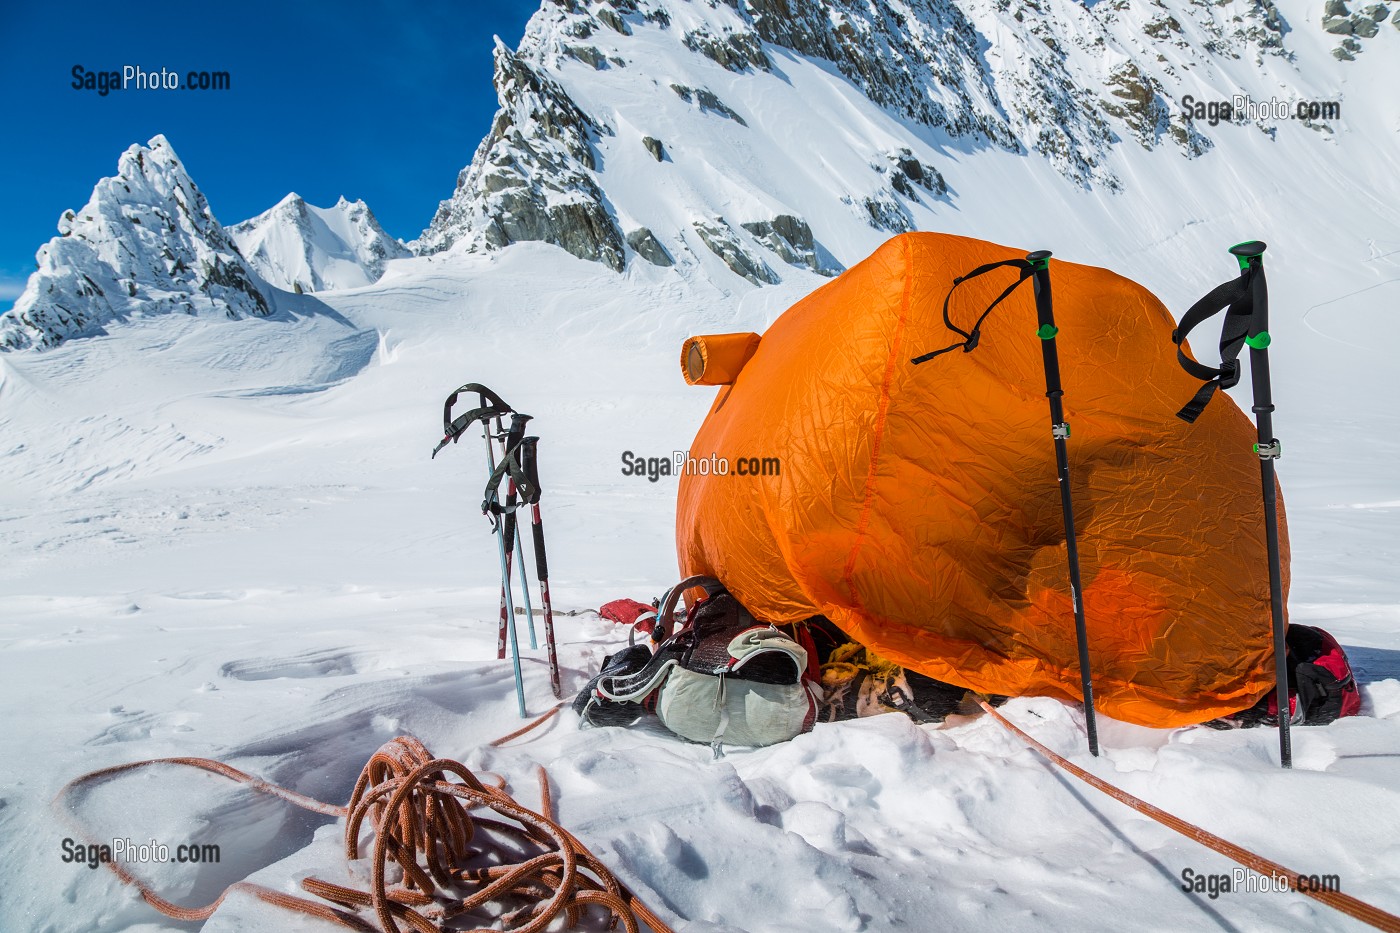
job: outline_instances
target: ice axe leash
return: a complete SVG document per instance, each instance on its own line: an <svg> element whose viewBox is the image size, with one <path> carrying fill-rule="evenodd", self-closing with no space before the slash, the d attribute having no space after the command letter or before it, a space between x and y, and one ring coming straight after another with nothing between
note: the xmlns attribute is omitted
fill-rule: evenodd
<svg viewBox="0 0 1400 933"><path fill-rule="evenodd" d="M1268 330L1268 293L1262 258L1267 244L1250 240L1228 249L1238 262L1241 274L1210 291L1184 314L1172 336L1179 362L1187 373L1203 381L1202 388L1176 415L1188 423L1195 422L1217 390L1236 386L1240 377L1238 356L1243 346L1249 346L1253 404L1258 439L1253 448L1260 462L1270 588L1271 615L1275 655L1276 693L1281 767L1291 768L1290 705L1288 691L1287 654L1278 527L1275 461L1281 456L1281 444L1273 435L1272 419L1273 409L1268 351L1272 339ZM1183 350L1185 339L1194 327L1226 309L1219 343L1221 366L1208 367L1189 357Z"/></svg>
<svg viewBox="0 0 1400 933"><path fill-rule="evenodd" d="M1032 279L1038 325L1036 335L1041 341L1045 378L1067 550L1068 566L1087 737L1090 753L1097 757L1099 750L1091 673L1067 449L1070 428L1064 416L1062 388L1056 341L1059 330L1054 322L1049 262L1052 254L1047 250L1037 250L1024 257L985 264L955 279L944 300L942 314L945 327L964 338L958 342L913 358L911 362L917 366L958 348L970 353L979 345L982 325L994 309L1028 279ZM1020 274L980 315L970 330L963 330L952 321L948 310L953 293L960 284L1003 267L1016 268Z"/></svg>

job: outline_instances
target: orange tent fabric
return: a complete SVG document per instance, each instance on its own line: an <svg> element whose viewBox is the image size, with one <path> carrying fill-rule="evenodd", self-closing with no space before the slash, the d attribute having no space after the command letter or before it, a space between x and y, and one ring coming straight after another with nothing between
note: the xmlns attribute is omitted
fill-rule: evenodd
<svg viewBox="0 0 1400 933"><path fill-rule="evenodd" d="M986 262L1025 257L1027 252L951 235L915 233L900 236L778 317L730 385L722 386L689 451L696 460L716 455L732 466L727 474L685 472L678 488L677 536L680 570L717 576L760 619L781 623L824 615L881 655L934 678L988 693L1081 699L1058 486L1031 282L1026 282L987 319L976 351L948 353L917 367L909 359L955 341L942 324L942 303L955 278ZM1201 384L1179 369L1170 340L1173 317L1147 289L1107 270L1051 259L1050 266L1067 419L1072 427L1069 450L1093 677L1098 708L1112 718L1157 728L1192 724L1249 707L1272 687L1273 661L1265 537L1252 423L1222 392L1193 425L1174 416ZM1009 267L968 282L955 292L949 314L964 330L1018 274ZM778 470L739 469L777 457ZM1288 561L1286 532L1281 532L1286 586Z"/></svg>

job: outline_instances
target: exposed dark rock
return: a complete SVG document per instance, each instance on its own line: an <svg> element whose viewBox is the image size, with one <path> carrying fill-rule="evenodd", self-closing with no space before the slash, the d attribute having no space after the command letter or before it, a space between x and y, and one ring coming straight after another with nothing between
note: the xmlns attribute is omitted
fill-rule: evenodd
<svg viewBox="0 0 1400 933"><path fill-rule="evenodd" d="M919 200L914 185L919 186L939 197L947 193L947 185L941 173L918 160L909 148L903 148L886 154L890 164L891 184L895 190L913 200ZM884 166L876 166L883 172Z"/></svg>
<svg viewBox="0 0 1400 933"><path fill-rule="evenodd" d="M508 193L500 198L487 235L493 246L502 246L521 241L544 241L560 246L578 258L602 263L617 271L624 269L625 257L621 237L611 217L602 204L602 192L595 185L580 192L584 196L578 201L552 205L535 190L526 189Z"/></svg>
<svg viewBox="0 0 1400 933"><path fill-rule="evenodd" d="M736 112L730 108L712 92L704 88L693 88L682 85L670 84L671 89L686 102L698 105L702 112L710 112L738 122L740 125L747 126L746 121Z"/></svg>
<svg viewBox="0 0 1400 933"><path fill-rule="evenodd" d="M758 36L764 41L831 62L876 103L926 125L942 127L953 136L982 135L1010 149L1018 147L1005 121L981 113L969 103L976 98L997 98L981 64L981 36L957 6L949 2L928 7L928 22L914 23L887 0L835 0L822 4L810 4L795 0L745 0L743 5ZM948 108L921 90L930 86L947 87L970 106Z"/></svg>
<svg viewBox="0 0 1400 933"><path fill-rule="evenodd" d="M724 261L731 270L756 285L775 284L780 280L764 262L744 249L734 231L723 218L716 217L706 221L694 221L693 226L706 246Z"/></svg>
<svg viewBox="0 0 1400 933"><path fill-rule="evenodd" d="M1328 17L1323 20L1323 29L1329 33L1339 35L1350 35L1354 29L1353 20L1345 17Z"/></svg>
<svg viewBox="0 0 1400 933"><path fill-rule="evenodd" d="M1111 98L1103 101L1101 105L1106 113L1122 120L1145 147L1151 148L1159 135L1167 131L1170 124L1170 111L1160 84L1155 79L1143 75L1137 65L1130 62L1114 67L1106 84Z"/></svg>
<svg viewBox="0 0 1400 933"><path fill-rule="evenodd" d="M645 136L642 141L644 146L657 162L663 162L665 155L663 145L661 141L650 136Z"/></svg>
<svg viewBox="0 0 1400 933"><path fill-rule="evenodd" d="M1181 25L1173 16L1166 14L1147 23L1144 27L1144 32L1151 37L1158 40L1165 40L1172 33L1179 35L1183 32Z"/></svg>
<svg viewBox="0 0 1400 933"><path fill-rule="evenodd" d="M684 42L688 48L704 55L730 71L743 72L754 66L765 71L771 69L771 63L761 47L761 40L753 32L730 32L720 39L702 27L685 35Z"/></svg>
<svg viewBox="0 0 1400 933"><path fill-rule="evenodd" d="M607 66L607 58L598 48L590 46L577 46L571 45L565 47L564 51L571 57L588 64L596 70L600 70Z"/></svg>
<svg viewBox="0 0 1400 933"><path fill-rule="evenodd" d="M835 275L844 270L834 259L825 264L821 261L809 226L803 219L790 215L778 215L771 220L744 223L740 226L747 231L786 262L792 265L803 266L824 275Z"/></svg>
<svg viewBox="0 0 1400 933"><path fill-rule="evenodd" d="M602 9L597 14L597 18L602 22L617 32L626 35L631 35L631 27L618 14L608 9Z"/></svg>
<svg viewBox="0 0 1400 933"><path fill-rule="evenodd" d="M861 215L873 228L893 233L904 233L914 229L912 219L904 207L895 200L891 191L883 189L875 194L864 198L860 201L858 210ZM855 202L851 197L847 196L842 199L845 203L855 206Z"/></svg>
<svg viewBox="0 0 1400 933"><path fill-rule="evenodd" d="M594 139L612 130L584 114L557 83L502 46L496 48L496 86L501 105L489 136L482 142L471 165L461 173L453 199L442 202L432 223L417 244L419 253L431 254L462 240L494 249L519 241L541 241L556 244L579 258L600 262L620 272L625 264L624 239L590 170L595 169Z"/></svg>
<svg viewBox="0 0 1400 933"><path fill-rule="evenodd" d="M674 263L673 259L648 228L641 227L626 234L626 242L635 252L655 265L663 267L671 267Z"/></svg>
<svg viewBox="0 0 1400 933"><path fill-rule="evenodd" d="M1376 36L1379 31L1379 27L1375 21L1365 16L1358 15L1353 17L1350 21L1353 34L1362 38L1370 38Z"/></svg>

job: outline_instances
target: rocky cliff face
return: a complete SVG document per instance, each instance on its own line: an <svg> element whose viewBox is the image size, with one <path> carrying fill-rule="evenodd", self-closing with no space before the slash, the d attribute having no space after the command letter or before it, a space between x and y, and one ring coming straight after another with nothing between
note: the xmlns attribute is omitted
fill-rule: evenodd
<svg viewBox="0 0 1400 933"><path fill-rule="evenodd" d="M459 175L456 196L442 203L430 226L415 245L421 255L440 251L460 239L469 239L489 247L500 247L522 240L541 240L559 245L579 258L601 262L620 271L624 264L624 239L593 176L598 167L594 153L596 140L612 131L608 125L585 115L545 70L498 44L495 50L495 82L501 106L487 138L482 142L471 164Z"/></svg>
<svg viewBox="0 0 1400 933"><path fill-rule="evenodd" d="M389 260L410 256L412 252L385 232L367 205L361 200L351 202L342 197L332 208L314 207L293 192L269 211L227 229L242 254L263 279L287 291L304 292L360 287L379 280Z"/></svg>
<svg viewBox="0 0 1400 933"><path fill-rule="evenodd" d="M838 239L812 206L823 199L882 234L912 229L930 212L957 201L941 154L996 150L1047 162L1073 186L1114 192L1125 186L1113 153L1123 146L1165 150L1190 160L1211 148L1210 129L1193 123L1179 101L1190 92L1201 100L1235 93L1226 65L1238 59L1269 73L1279 91L1286 93L1289 25L1271 0L1151 0L1147 3L1028 0L546 0L517 50L496 50L496 87L501 107L491 131L416 245L420 252L489 250L526 239L555 243L574 255L622 270L630 261L685 270L718 258L731 273L754 284L780 280L793 267L831 274L842 267L823 239ZM861 126L806 142L783 138L791 132L776 100L804 61L827 70L906 128L894 137L860 139ZM812 180L800 198L756 182L719 153L769 149L777 136L794 175ZM773 232L803 225L810 249ZM1336 0L1329 29L1341 15L1355 32L1352 15ZM835 168L849 154L859 159L859 169ZM1375 24L1380 10L1356 14ZM665 198L665 210L646 200Z"/></svg>
<svg viewBox="0 0 1400 933"><path fill-rule="evenodd" d="M68 339L100 332L105 324L132 316L166 313L213 314L232 318L269 315L274 307L274 290L250 269L165 138L157 135L145 146L133 145L120 158L117 176L100 180L83 209L65 211L58 222L59 235L37 252L38 268L12 310L0 317L0 348L52 347Z"/></svg>

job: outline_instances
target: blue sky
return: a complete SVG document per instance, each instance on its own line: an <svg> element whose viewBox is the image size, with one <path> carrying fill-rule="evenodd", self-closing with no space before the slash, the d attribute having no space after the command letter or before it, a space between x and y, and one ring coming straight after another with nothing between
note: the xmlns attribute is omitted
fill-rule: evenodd
<svg viewBox="0 0 1400 933"><path fill-rule="evenodd" d="M421 231L490 126L497 102L491 83L493 34L514 48L540 0L390 3L385 0L251 0L231 6L141 0L129 3L3 1L0 5L0 110L6 143L0 152L0 309L8 308L31 272L36 249L53 235L62 210L82 207L98 179L115 173L118 156L128 146L165 133L223 223L231 224L268 209L291 190L324 207L343 195L366 200L390 234L410 240ZM229 91L124 91L106 94L72 88L75 64L89 71L117 70L128 64L150 71L228 71Z"/></svg>

